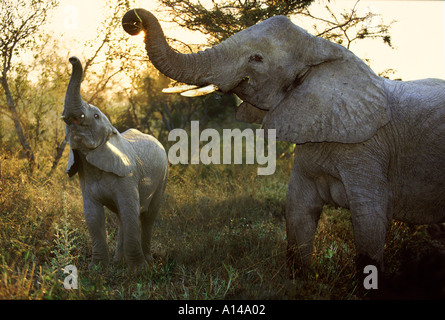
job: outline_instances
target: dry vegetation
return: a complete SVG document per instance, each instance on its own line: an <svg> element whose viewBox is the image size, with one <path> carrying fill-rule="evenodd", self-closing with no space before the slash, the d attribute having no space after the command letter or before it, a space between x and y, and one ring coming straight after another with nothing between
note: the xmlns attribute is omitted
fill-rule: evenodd
<svg viewBox="0 0 445 320"><path fill-rule="evenodd" d="M77 178L68 179L61 166L50 176L40 172L28 175L26 161L15 154L2 152L0 161L0 299L351 299L362 298L355 273L353 235L348 210L325 207L316 238L314 273L305 278L289 279L285 258L285 239L284 202L291 165L290 157L279 160L276 174L269 176L257 176L255 165L183 165L171 166L165 202L161 215L157 222L154 241L155 262L138 277L129 276L124 265L114 265L106 270L87 270L90 253L89 236L83 219L82 200ZM423 228L394 223L388 236L386 252L388 271L393 275L407 259L414 259L434 242ZM62 283L65 276L60 269L69 264L75 264L79 273L79 290L65 290ZM114 248L116 237L116 226L113 212L107 212L110 251Z"/></svg>

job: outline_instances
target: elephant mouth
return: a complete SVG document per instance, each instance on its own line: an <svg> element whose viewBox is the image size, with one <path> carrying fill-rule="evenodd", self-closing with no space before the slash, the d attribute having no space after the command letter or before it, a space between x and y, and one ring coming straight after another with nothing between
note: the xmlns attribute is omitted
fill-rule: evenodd
<svg viewBox="0 0 445 320"><path fill-rule="evenodd" d="M70 138L70 146L74 149L80 150L89 151L96 149L98 146L98 144L93 135L91 132L85 132L82 128L76 127L78 128L73 128L74 126L73 125L70 129L71 133Z"/></svg>
<svg viewBox="0 0 445 320"><path fill-rule="evenodd" d="M259 103L258 99L251 98L257 96L256 91L251 84L251 81L249 77L245 77L230 91L235 94L241 99L243 103L246 103L260 110L267 111L271 108L266 108L261 106L261 103Z"/></svg>

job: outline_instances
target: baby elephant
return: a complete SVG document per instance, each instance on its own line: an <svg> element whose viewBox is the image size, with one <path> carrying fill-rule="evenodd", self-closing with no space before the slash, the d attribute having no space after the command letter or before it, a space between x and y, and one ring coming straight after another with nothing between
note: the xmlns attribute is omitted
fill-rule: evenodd
<svg viewBox="0 0 445 320"><path fill-rule="evenodd" d="M104 206L117 214L119 221L119 231L114 261L126 260L130 271L139 272L146 262L153 259L150 250L150 245L154 221L158 213L166 184L168 172L168 165L166 153L163 147L154 137L142 133L135 129L131 129L121 134L113 127L107 117L96 107L84 102L80 94L80 86L83 73L82 66L78 58L72 57L68 59L72 66L72 73L67 90L62 118L66 124L66 135L71 148L67 170L70 177L78 173L83 197L85 218L92 242L92 261L89 266L100 264L107 267L109 259L106 238Z"/></svg>

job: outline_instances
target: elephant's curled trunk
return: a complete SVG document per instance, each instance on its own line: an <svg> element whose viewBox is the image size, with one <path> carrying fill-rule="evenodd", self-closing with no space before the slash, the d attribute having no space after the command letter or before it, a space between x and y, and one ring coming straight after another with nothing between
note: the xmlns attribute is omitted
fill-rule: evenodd
<svg viewBox="0 0 445 320"><path fill-rule="evenodd" d="M214 54L213 49L197 52L199 53L183 54L172 49L167 42L161 27L156 17L146 9L138 9L133 9L127 12L122 19L122 25L125 31L131 35L136 35L143 31L145 32L145 38L146 50L149 57L154 66L161 72L168 77L187 84L191 84L201 86L207 85L212 83L212 57Z"/></svg>
<svg viewBox="0 0 445 320"><path fill-rule="evenodd" d="M69 57L69 61L72 65L72 72L70 80L67 89L65 97L65 104L63 113L62 118L66 121L72 118L80 118L84 113L84 103L81 97L80 92L81 83L83 75L83 69L80 60L76 57Z"/></svg>

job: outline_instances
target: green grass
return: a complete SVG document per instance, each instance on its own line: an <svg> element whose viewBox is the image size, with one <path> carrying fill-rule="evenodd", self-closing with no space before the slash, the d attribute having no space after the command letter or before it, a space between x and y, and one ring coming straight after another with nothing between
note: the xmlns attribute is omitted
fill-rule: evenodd
<svg viewBox="0 0 445 320"><path fill-rule="evenodd" d="M285 256L286 240L284 214L284 201L291 168L291 159L286 157L278 161L276 174L269 176L257 176L255 165L183 165L171 166L165 201L161 214L156 223L153 239L154 263L136 277L127 274L127 268L122 265L112 265L106 270L88 270L91 246L82 211L82 200L77 178L69 179L60 168L50 176L42 171L29 176L24 162L9 154L6 160L2 154L0 166L0 299L351 299L360 298L355 272L353 234L348 210L328 207L324 209L316 237L314 255L314 272L305 278L289 279ZM395 272L399 267L406 246L419 248L430 241L422 229L409 227L403 224L394 223L388 236L386 253L390 271ZM63 286L64 275L62 268L68 264L74 264L78 270L79 290L66 290ZM117 234L116 221L113 213L107 211L107 227L110 250L114 250Z"/></svg>

